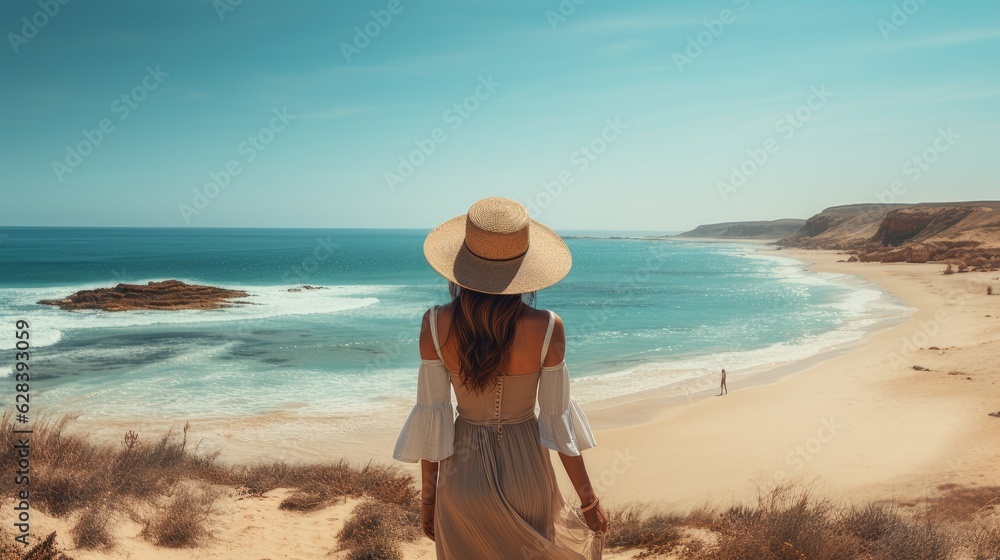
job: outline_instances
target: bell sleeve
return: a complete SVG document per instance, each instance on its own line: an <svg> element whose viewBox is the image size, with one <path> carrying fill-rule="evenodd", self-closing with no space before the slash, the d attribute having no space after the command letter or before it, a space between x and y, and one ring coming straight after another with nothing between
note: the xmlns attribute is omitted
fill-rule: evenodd
<svg viewBox="0 0 1000 560"><path fill-rule="evenodd" d="M393 455L394 459L404 462L414 463L420 460L439 461L452 455L454 451L454 410L451 398L451 382L447 370L439 360L422 360L418 373L418 385L417 400L403 426L397 440Z"/></svg>
<svg viewBox="0 0 1000 560"><path fill-rule="evenodd" d="M539 376L538 395L539 412L538 416L540 439L543 446L567 455L574 456L580 455L583 450L594 447L596 443L591 428L584 412L570 394L570 380L567 366L565 360L558 365L543 367Z"/></svg>

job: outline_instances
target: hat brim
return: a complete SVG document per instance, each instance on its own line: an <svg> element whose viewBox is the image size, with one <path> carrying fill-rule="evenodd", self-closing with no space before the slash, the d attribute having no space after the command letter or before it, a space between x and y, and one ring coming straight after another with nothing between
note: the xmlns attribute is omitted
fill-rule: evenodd
<svg viewBox="0 0 1000 560"><path fill-rule="evenodd" d="M521 256L514 259L498 261L481 258L469 251L464 242L467 215L461 215L442 224L431 231L425 239L423 250L426 259L433 269L447 279L463 287L480 292L498 294L517 294L536 291L557 283L567 275L572 265L572 259L568 246L554 231L534 220L530 220L528 250Z"/></svg>

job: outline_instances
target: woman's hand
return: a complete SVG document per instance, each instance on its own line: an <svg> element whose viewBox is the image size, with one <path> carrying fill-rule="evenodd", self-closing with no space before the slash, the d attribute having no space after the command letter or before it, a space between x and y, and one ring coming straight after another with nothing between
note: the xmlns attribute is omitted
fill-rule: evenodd
<svg viewBox="0 0 1000 560"><path fill-rule="evenodd" d="M599 503L594 507L584 512L583 513L587 523L591 530L596 531L607 532L608 528L608 518Z"/></svg>
<svg viewBox="0 0 1000 560"><path fill-rule="evenodd" d="M434 512L435 508L434 504L421 504L421 524L424 535L433 541L435 540L434 529Z"/></svg>

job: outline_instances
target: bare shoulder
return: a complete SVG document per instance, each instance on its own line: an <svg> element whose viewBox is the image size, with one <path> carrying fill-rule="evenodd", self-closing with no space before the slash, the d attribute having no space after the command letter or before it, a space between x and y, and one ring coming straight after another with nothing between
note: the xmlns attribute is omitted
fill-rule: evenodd
<svg viewBox="0 0 1000 560"><path fill-rule="evenodd" d="M547 353L543 361L542 365L548 367L560 364L565 358L565 347L566 343L565 336L565 327L562 319L557 312L552 311L553 319L553 328ZM546 313L546 327L548 319L548 313Z"/></svg>
<svg viewBox="0 0 1000 560"><path fill-rule="evenodd" d="M561 316L553 310L547 309L534 309L535 316L542 324L542 329L546 328L549 320L549 313L551 313L553 317L555 328L560 328L563 323Z"/></svg>
<svg viewBox="0 0 1000 560"><path fill-rule="evenodd" d="M437 353L434 344L430 329L430 308L423 314L419 338L419 351L422 359L431 360L438 359Z"/></svg>

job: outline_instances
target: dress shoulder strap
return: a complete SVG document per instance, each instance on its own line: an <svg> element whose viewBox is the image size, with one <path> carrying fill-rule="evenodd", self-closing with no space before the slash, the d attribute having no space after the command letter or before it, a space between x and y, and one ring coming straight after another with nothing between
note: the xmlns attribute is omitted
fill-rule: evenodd
<svg viewBox="0 0 1000 560"><path fill-rule="evenodd" d="M437 314L438 306L435 305L431 308L429 317L431 334L437 355L443 361L443 357L441 354L439 339L437 329Z"/></svg>
<svg viewBox="0 0 1000 560"><path fill-rule="evenodd" d="M542 347L541 353L540 364L544 365L545 358L547 354L551 336L554 328L555 313L550 310L546 310L549 316L547 328Z"/></svg>

